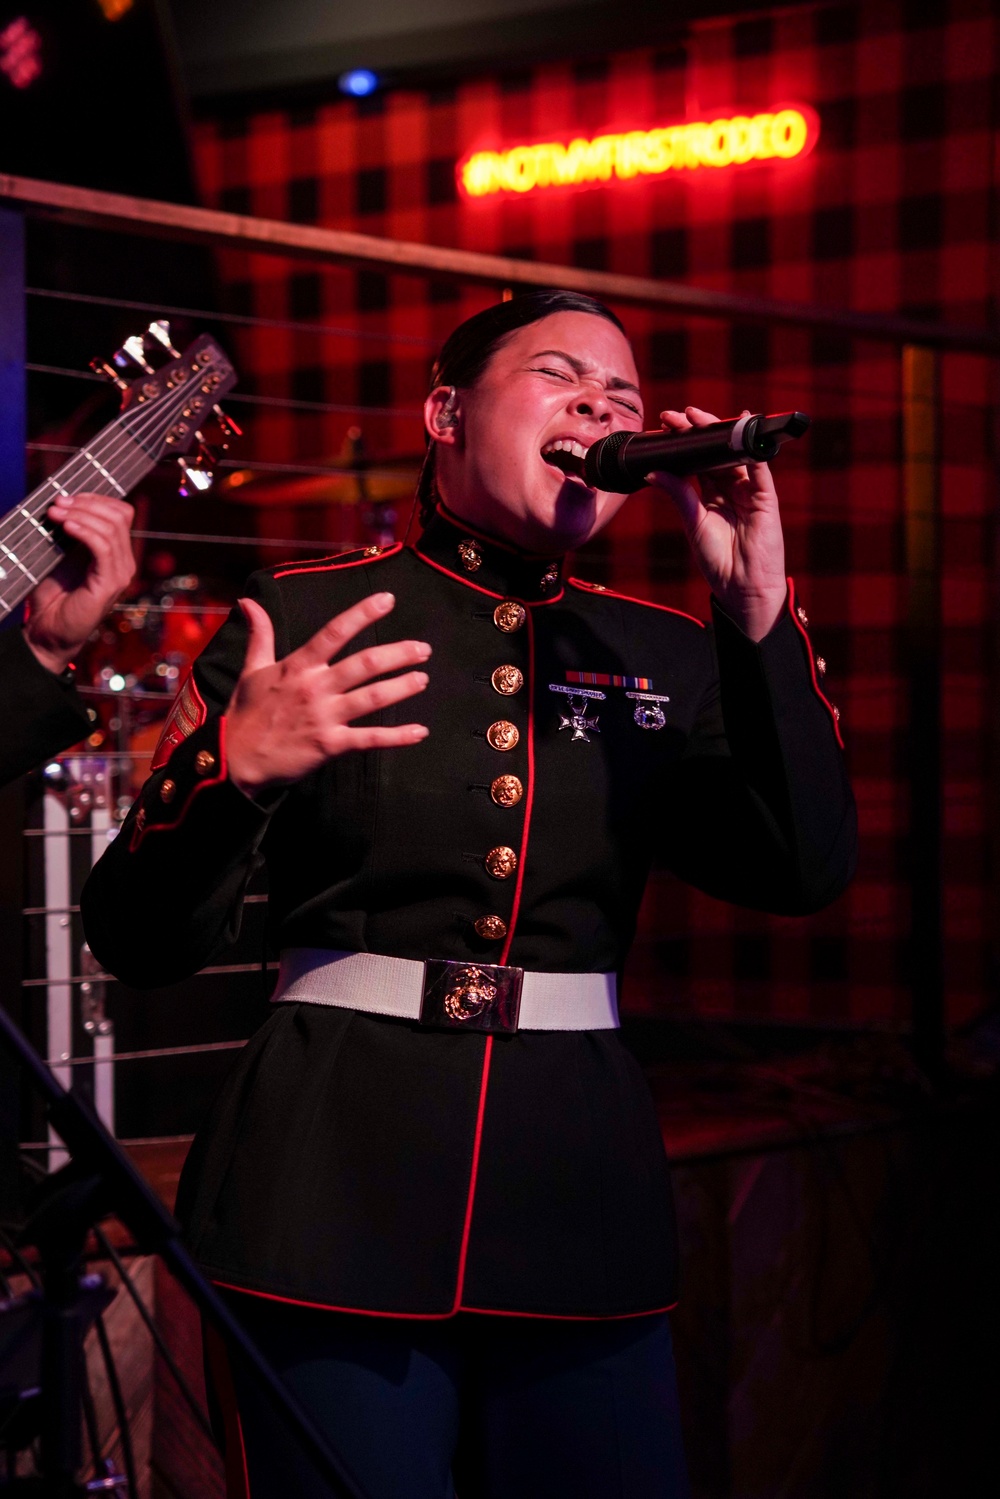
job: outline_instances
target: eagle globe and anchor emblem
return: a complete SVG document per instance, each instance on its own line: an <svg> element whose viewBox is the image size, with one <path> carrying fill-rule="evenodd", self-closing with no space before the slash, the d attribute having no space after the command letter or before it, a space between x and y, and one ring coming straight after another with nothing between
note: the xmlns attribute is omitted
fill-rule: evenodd
<svg viewBox="0 0 1000 1499"><path fill-rule="evenodd" d="M494 1033L511 1033L517 1029L524 970L518 967L432 958L424 963L425 975L420 1017L420 1024L449 1029L457 1028Z"/></svg>
<svg viewBox="0 0 1000 1499"><path fill-rule="evenodd" d="M480 1015L495 1002L498 991L497 986L481 968L472 965L456 969L450 988L444 996L443 1005L445 1013L450 1020L461 1023L471 1020Z"/></svg>

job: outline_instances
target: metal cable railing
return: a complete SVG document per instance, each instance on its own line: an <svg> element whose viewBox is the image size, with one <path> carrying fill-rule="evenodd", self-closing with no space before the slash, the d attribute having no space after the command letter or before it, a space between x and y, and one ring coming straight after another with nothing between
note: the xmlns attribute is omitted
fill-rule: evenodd
<svg viewBox="0 0 1000 1499"><path fill-rule="evenodd" d="M154 313L171 317L187 317L201 322L216 321L238 325L353 339L396 343L436 350L438 341L428 338L385 330L364 329L291 319L265 318L254 315L174 306L165 304L112 298L88 294L66 292L58 289L27 287L25 291L27 296Z"/></svg>

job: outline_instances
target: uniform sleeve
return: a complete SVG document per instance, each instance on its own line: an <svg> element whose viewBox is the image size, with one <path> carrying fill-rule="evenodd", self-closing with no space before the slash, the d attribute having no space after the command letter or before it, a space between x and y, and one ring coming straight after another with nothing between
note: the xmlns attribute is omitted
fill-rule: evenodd
<svg viewBox="0 0 1000 1499"><path fill-rule="evenodd" d="M807 914L823 908L842 893L854 875L857 853L857 821L835 713L818 688L810 644L795 610L791 587L786 611L761 642L753 642L713 602L714 630L708 641L717 663L686 751L661 803L660 841L664 862L681 878L719 899L780 914Z"/></svg>
<svg viewBox="0 0 1000 1499"><path fill-rule="evenodd" d="M5 709L4 731L0 739L0 785L5 785L46 759L84 738L92 729L97 716L87 707L70 682L46 669L33 654L20 629L12 628L0 633L0 680L3 686Z"/></svg>
<svg viewBox="0 0 1000 1499"><path fill-rule="evenodd" d="M201 655L176 700L150 774L120 832L93 869L80 898L87 943L105 968L130 985L143 988L168 984L197 971L238 936L245 888L255 865L258 849L280 795L264 805L245 796L228 778L224 715L245 656L248 630L238 607ZM252 577L244 594L263 604L274 622L277 655L285 654L287 644L277 587L267 573Z"/></svg>

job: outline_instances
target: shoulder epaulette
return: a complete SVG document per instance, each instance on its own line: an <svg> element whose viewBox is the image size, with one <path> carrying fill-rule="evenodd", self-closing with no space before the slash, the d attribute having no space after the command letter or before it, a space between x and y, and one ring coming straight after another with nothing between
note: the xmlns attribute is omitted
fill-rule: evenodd
<svg viewBox="0 0 1000 1499"><path fill-rule="evenodd" d="M401 551L403 546L403 542L397 542L385 547L372 546L354 549L327 557L315 559L300 563L288 563L280 564L270 570L272 578L278 579L296 574L324 572L350 567L364 566L376 561L383 560Z"/></svg>
<svg viewBox="0 0 1000 1499"><path fill-rule="evenodd" d="M613 590L602 584L590 582L570 576L566 581L573 586L589 593L595 593L671 614L687 620L702 629L706 628L706 622L686 612L660 603L627 595Z"/></svg>

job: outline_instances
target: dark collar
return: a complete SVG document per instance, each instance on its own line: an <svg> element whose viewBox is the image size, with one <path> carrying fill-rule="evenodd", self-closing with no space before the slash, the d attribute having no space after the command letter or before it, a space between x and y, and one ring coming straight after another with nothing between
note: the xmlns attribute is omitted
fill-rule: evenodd
<svg viewBox="0 0 1000 1499"><path fill-rule="evenodd" d="M415 544L414 551L433 566L458 580L499 597L511 597L527 603L551 602L563 594L562 571L564 558L560 556L548 557L527 553L470 527L443 507L440 503Z"/></svg>

